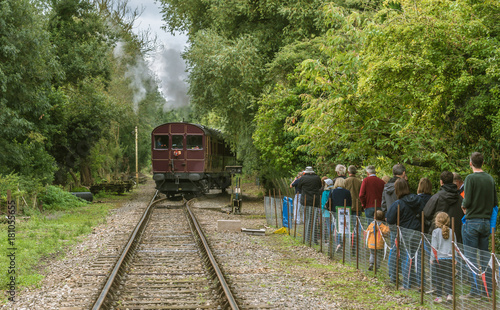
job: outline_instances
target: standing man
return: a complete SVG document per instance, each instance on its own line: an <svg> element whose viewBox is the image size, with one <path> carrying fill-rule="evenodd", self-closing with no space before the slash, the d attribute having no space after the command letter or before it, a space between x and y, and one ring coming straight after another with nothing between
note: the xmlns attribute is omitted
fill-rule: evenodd
<svg viewBox="0 0 500 310"><path fill-rule="evenodd" d="M359 195L362 183L360 179L356 177L357 170L355 166L353 165L352 165L348 167L348 172L349 176L345 181L345 188L350 191L352 200L352 209L353 215L360 216L362 211L361 203L360 203L359 199Z"/></svg>
<svg viewBox="0 0 500 310"><path fill-rule="evenodd" d="M435 228L435 215L440 212L444 212L448 214L451 224L451 219L454 219L456 242L462 243L462 237L461 232L463 212L461 208L462 203L462 199L457 189L457 185L453 183L454 178L454 174L448 171L443 171L440 176L440 190L429 199L424 208L424 215L426 221L430 222L430 225L428 233L432 234L432 232Z"/></svg>
<svg viewBox="0 0 500 310"><path fill-rule="evenodd" d="M458 193L462 196L460 197L464 198L464 183L461 176L457 173L455 171L453 174L453 183L456 184L457 188L458 188Z"/></svg>
<svg viewBox="0 0 500 310"><path fill-rule="evenodd" d="M359 195L362 182L356 176L357 170L354 165L351 165L347 168L349 177L345 181L345 189L349 190L351 195L352 203L352 213L350 218L351 220L351 227L355 227L357 220L356 216L361 216L362 211L362 207L361 203L359 199ZM351 253L354 257L356 250L356 245L358 241L359 237L354 235L354 242L351 248ZM359 230L361 233L361 226Z"/></svg>
<svg viewBox="0 0 500 310"><path fill-rule="evenodd" d="M376 171L375 166L371 165L366 167L367 177L363 179L360 189L359 198L364 208L365 214L367 218L373 219L375 212L375 206L377 203L377 207L380 208L380 202L382 199L382 193L384 188L385 182L381 179L376 176Z"/></svg>
<svg viewBox="0 0 500 310"><path fill-rule="evenodd" d="M306 208L306 218L304 219L306 232L306 239L310 238L309 233L312 225L321 218L321 208L322 185L321 178L317 175L315 173L312 167L308 166L305 170L303 176L298 180L297 188L300 192L301 196L300 200L302 205ZM319 227L316 228L317 232L316 234L313 225L313 231L314 241L316 244L317 240L316 235L319 234Z"/></svg>
<svg viewBox="0 0 500 310"><path fill-rule="evenodd" d="M498 205L498 201L494 179L487 173L482 170L484 159L483 155L478 152L473 152L470 158L470 163L473 173L467 176L464 183L465 196L462 202L462 208L465 215L465 222L462 227L462 233L463 243L465 247L465 255L472 263L477 264L477 255L479 250L480 271L486 270L486 284L489 296L491 296L492 278L491 268L487 268L490 256L488 250L490 230L490 220L494 207ZM480 298L481 294L486 295L486 289L480 276L476 276L474 273L470 272L470 277L471 289L469 294L460 297L461 299Z"/></svg>
<svg viewBox="0 0 500 310"><path fill-rule="evenodd" d="M388 209L397 199L394 186L395 182L400 178L408 180L405 167L401 164L397 164L393 166L393 177L385 185L383 191L381 205L382 211L387 212Z"/></svg>

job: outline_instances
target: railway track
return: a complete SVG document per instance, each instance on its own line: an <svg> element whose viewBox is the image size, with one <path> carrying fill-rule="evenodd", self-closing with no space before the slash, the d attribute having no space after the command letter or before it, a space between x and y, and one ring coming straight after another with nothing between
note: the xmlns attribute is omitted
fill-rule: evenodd
<svg viewBox="0 0 500 310"><path fill-rule="evenodd" d="M153 198L144 213L117 261L92 309L239 309L211 252L205 237L194 215L187 204L181 203L173 204L164 200L158 201Z"/></svg>

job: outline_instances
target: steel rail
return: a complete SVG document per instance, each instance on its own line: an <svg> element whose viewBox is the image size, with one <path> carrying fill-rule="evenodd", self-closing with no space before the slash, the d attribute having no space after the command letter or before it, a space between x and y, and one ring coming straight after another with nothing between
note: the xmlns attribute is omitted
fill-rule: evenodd
<svg viewBox="0 0 500 310"><path fill-rule="evenodd" d="M137 241L144 230L149 219L149 216L153 209L152 206L156 203L165 199L154 200L158 194L157 190L154 195L130 237L128 242L108 278L103 288L92 309L94 310L103 309L109 309L113 300L111 290L114 286L119 285L120 279L128 262L130 259L134 250L137 245Z"/></svg>
<svg viewBox="0 0 500 310"><path fill-rule="evenodd" d="M226 299L226 304L231 308L229 309L238 310L239 308L231 291L226 281L222 272L219 267L211 250L209 246L206 238L196 218L190 208L188 203L186 203L186 209L189 215L189 220L193 225L195 229L200 242L204 246L200 247L209 260L211 269L214 271L215 275L214 279L220 287L224 293L222 297Z"/></svg>

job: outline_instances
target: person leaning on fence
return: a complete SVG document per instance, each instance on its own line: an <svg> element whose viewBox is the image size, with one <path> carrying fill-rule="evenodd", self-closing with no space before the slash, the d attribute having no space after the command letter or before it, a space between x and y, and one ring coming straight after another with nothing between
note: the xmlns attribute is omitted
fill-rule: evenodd
<svg viewBox="0 0 500 310"><path fill-rule="evenodd" d="M374 219L375 207L380 208L380 203L382 199L382 193L384 188L385 182L376 176L376 171L375 166L371 165L366 167L367 177L363 179L360 190L359 197L361 202L364 209L365 214L366 218Z"/></svg>
<svg viewBox="0 0 500 310"><path fill-rule="evenodd" d="M410 289L412 284L420 285L420 271L415 272L412 264L417 264L417 268L420 268L416 259L416 252L419 246L421 225L419 217L423 209L422 200L415 194L410 193L408 182L403 178L398 178L394 185L396 195L398 199L390 206L386 215L388 224L397 224L398 206L400 210L400 217L399 222L400 228L405 228L401 233L400 239L403 239L400 244L400 253L406 253L406 259L403 264L403 288ZM389 256L389 273L391 281L395 282L396 274L396 251L394 247ZM391 240L391 245L395 245L395 240Z"/></svg>
<svg viewBox="0 0 500 310"><path fill-rule="evenodd" d="M390 232L389 227L382 222L384 219L384 212L380 210L377 210L375 216L377 221L373 221L368 227L366 231L367 235L367 243L370 250L369 266L368 270L372 272L375 261L375 254L377 263L376 265L377 271L380 267L380 265L383 255L383 250L385 246L384 240L388 237ZM377 239L375 243L375 235Z"/></svg>
<svg viewBox="0 0 500 310"><path fill-rule="evenodd" d="M432 281L435 298L434 303L441 303L444 299L440 296L446 296L446 301L449 302L453 300L452 293L452 240L453 231L449 227L450 223L450 219L447 213L443 212L438 212L435 218L433 227L437 227L432 232L432 239L431 243L433 250L433 252L430 257L430 262L432 269Z"/></svg>
<svg viewBox="0 0 500 310"><path fill-rule="evenodd" d="M475 266L477 263L477 250L479 250L480 262L480 272L470 271L470 277L471 289L469 294L459 297L462 299L477 298L482 295L491 296L492 280L492 275L491 268L487 266L490 258L489 248L490 222L494 207L499 205L496 190L495 182L492 176L482 170L482 167L484 159L482 154L478 152L473 152L470 158L470 166L474 173L467 176L464 183L464 189L465 195L461 205L465 215L465 222L462 226L462 236L466 258L469 259ZM486 287L481 280L481 272L485 273Z"/></svg>
<svg viewBox="0 0 500 310"><path fill-rule="evenodd" d="M447 213L450 219L454 219L454 225L456 233L456 240L458 243L462 243L462 237L461 232L463 212L461 208L462 198L459 194L457 187L453 182L453 174L448 171L443 171L440 176L440 184L441 186L439 191L431 197L424 207L424 213L426 222L431 223L428 232L431 234L435 227L434 218L436 214L442 211Z"/></svg>

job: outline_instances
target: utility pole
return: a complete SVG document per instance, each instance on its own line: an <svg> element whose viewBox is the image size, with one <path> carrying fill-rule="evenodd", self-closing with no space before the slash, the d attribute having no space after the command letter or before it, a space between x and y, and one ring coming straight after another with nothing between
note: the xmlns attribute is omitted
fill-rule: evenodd
<svg viewBox="0 0 500 310"><path fill-rule="evenodd" d="M138 188L139 182L138 165L138 129L136 125L135 128L135 145L136 169L136 185Z"/></svg>

